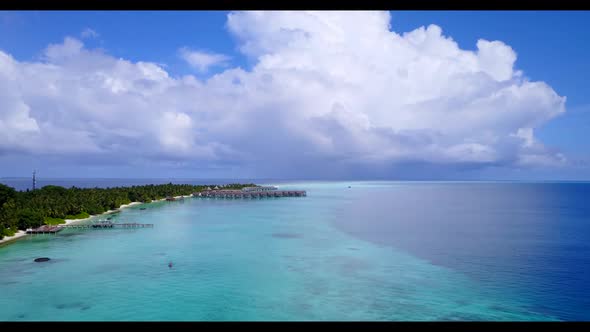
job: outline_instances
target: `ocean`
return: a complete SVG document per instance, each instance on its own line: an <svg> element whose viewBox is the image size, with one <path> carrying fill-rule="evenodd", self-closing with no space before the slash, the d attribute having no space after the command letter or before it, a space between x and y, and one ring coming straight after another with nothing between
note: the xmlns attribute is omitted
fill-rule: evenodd
<svg viewBox="0 0 590 332"><path fill-rule="evenodd" d="M154 203L130 207L113 216L113 222L153 223L155 228L91 230L67 229L55 235L35 235L0 247L0 321L344 321L452 321L584 321L590 319L590 183L333 181L275 181L248 180L261 184L277 185L281 189L307 189L307 197L243 199L188 198L183 201ZM49 184L84 187L106 187L150 183L188 183L201 184L243 182L247 180L162 180L70 179L38 181L38 185ZM25 190L29 179L0 179L4 183ZM50 262L34 263L36 257L51 257Z"/></svg>

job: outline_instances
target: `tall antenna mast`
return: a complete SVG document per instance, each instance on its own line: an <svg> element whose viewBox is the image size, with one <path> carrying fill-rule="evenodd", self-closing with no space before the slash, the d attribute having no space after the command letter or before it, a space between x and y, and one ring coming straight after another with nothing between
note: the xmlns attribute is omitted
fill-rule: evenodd
<svg viewBox="0 0 590 332"><path fill-rule="evenodd" d="M36 170L33 171L32 186L32 187L33 192L36 188Z"/></svg>

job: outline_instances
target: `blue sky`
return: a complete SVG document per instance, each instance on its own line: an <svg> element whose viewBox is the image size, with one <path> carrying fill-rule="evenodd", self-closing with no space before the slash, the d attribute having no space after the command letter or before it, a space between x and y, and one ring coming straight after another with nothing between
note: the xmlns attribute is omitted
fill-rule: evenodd
<svg viewBox="0 0 590 332"><path fill-rule="evenodd" d="M497 12L395 11L391 14L391 30L399 34L432 24L441 27L443 36L452 38L461 50L477 52L477 40L500 41L509 46L517 56L514 68L523 72L529 81L543 81L558 95L567 98L565 113L540 122L534 129L535 139L542 143L544 151L559 152L568 159L567 165L546 167L513 165L503 160L513 160L516 156L507 156L491 162L469 162L466 168L463 161L440 162L421 157L409 163L425 165L423 174L415 175L415 166L399 171L405 163L393 159L377 169L352 166L343 166L338 173L340 177L388 177L393 174L404 174L409 178L468 178L505 179L534 177L548 179L590 179L590 172L586 163L590 154L590 140L587 133L590 128L590 96L586 93L585 82L590 73L590 22L590 12L555 12ZM147 62L157 64L174 80L190 74L203 83L213 76L238 67L250 73L260 61L260 52L249 53L240 48L249 38L257 42L268 36L262 32L265 24L250 18L239 18L246 23L262 25L259 30L237 24L232 28L228 27L228 11L107 12L36 12L0 12L0 50L22 63L48 62L46 52L47 45L64 43L64 37L69 36L82 42L84 49L105 54L114 59L125 59L132 63ZM133 163L112 163L99 156L91 167L98 176L154 176L269 177L252 171L231 157L220 157L218 151L213 159L191 159L192 152L182 156L165 154L176 166L163 165L142 168L137 166L142 156ZM27 176L31 167L42 168L53 177L82 176L87 174L74 164L61 162L65 158L71 160L76 158L66 154L62 158L16 147L12 149L0 148L0 176ZM228 60L218 65L211 65L204 71L199 70L179 53L182 48L192 51L223 55ZM247 147L232 145L233 140L224 136L211 145L219 144L242 151ZM312 177L310 173L293 170L283 174L271 174L277 177ZM316 165L315 170L324 170L334 165L325 160L313 159L308 162ZM363 158L375 152L363 150L363 154L348 151L334 154ZM197 170L194 163L216 165ZM187 111L193 124L201 117ZM377 124L379 116L368 115L373 126ZM266 53L275 54L284 49L276 47ZM95 35L82 36L82 31L95 31ZM295 137L288 142L299 144L301 137ZM266 152L253 148L252 153ZM364 111L352 109L350 114ZM289 18L281 18L282 22L288 22ZM36 114L32 107L31 114Z"/></svg>

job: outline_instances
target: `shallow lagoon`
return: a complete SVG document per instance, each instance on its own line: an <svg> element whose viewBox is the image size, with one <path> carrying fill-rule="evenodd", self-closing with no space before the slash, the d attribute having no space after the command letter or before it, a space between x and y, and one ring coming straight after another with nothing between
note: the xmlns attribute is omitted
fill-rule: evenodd
<svg viewBox="0 0 590 332"><path fill-rule="evenodd" d="M277 183L281 188L308 190L307 197L234 200L191 198L176 202L161 202L128 208L114 215L113 222L155 223L154 229L65 230L56 235L36 235L0 248L0 321L56 320L60 321L93 320L138 321L185 320L588 320L590 308L586 295L590 292L590 250L590 210L583 202L590 192L590 184L438 183L370 182L301 182L289 184ZM34 263L35 257L51 257L50 262Z"/></svg>

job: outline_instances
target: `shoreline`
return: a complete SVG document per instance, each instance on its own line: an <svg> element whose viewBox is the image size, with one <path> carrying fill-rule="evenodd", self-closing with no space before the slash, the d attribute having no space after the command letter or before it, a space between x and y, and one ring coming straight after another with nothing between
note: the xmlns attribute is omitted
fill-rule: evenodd
<svg viewBox="0 0 590 332"><path fill-rule="evenodd" d="M6 244L13 241L17 240L26 236L27 235L25 231L19 230L12 236L6 236L1 240L0 241L0 245Z"/></svg>
<svg viewBox="0 0 590 332"><path fill-rule="evenodd" d="M89 217L82 219L65 219L65 223L56 226L63 225L67 225L74 224L85 221L89 220L89 219L118 212L123 209L133 206L144 204L148 204L157 202L166 201L166 198L162 198L164 199L154 200L149 203L137 202L132 202L128 204L124 204L113 210L109 210L97 215L90 215ZM28 235L25 231L19 230L12 236L4 237L0 242L0 247L11 242L24 238ZM181 198L192 197L192 195L184 195L179 196L174 196L175 199Z"/></svg>
<svg viewBox="0 0 590 332"><path fill-rule="evenodd" d="M97 215L90 215L89 217L81 219L65 219L65 223L59 225L68 225L78 223L80 222L89 220L89 219L97 217L114 213L120 211L120 210L128 207L137 205L141 204L145 204L141 202L130 202L132 203L122 205L118 208L113 210L109 210Z"/></svg>

